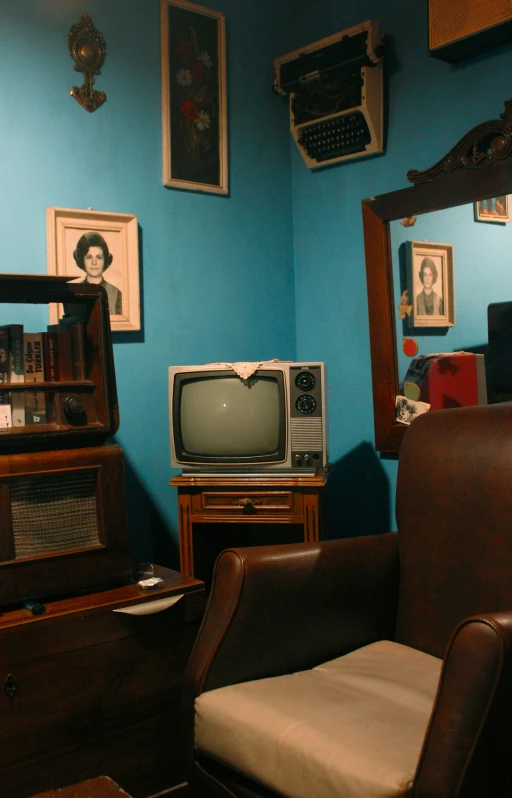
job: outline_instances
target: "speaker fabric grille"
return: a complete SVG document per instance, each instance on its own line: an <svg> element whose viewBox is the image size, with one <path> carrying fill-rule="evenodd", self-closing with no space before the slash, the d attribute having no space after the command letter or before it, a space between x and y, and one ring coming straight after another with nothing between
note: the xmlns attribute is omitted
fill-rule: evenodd
<svg viewBox="0 0 512 798"><path fill-rule="evenodd" d="M308 418L310 419L291 418L291 445L292 451L315 450L321 451L323 439L322 436L322 417Z"/></svg>
<svg viewBox="0 0 512 798"><path fill-rule="evenodd" d="M512 9L510 0L430 0L429 11L430 47L435 48L440 47L512 19Z"/></svg>
<svg viewBox="0 0 512 798"><path fill-rule="evenodd" d="M68 472L31 476L13 479L10 485L11 507L15 553L15 559L69 549L97 546L100 542L97 519L96 496L96 470L85 470L77 472Z"/></svg>

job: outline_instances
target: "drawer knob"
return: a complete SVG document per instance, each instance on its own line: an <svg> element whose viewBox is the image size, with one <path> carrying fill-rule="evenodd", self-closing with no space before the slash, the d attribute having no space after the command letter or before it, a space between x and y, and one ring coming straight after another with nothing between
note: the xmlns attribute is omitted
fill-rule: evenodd
<svg viewBox="0 0 512 798"><path fill-rule="evenodd" d="M233 505L241 507L245 509L253 509L257 505L264 503L262 499L253 498L249 497L244 498L237 499L232 502Z"/></svg>
<svg viewBox="0 0 512 798"><path fill-rule="evenodd" d="M4 689L6 693L9 698L13 698L17 691L18 687L16 677L12 674L8 674L4 682Z"/></svg>

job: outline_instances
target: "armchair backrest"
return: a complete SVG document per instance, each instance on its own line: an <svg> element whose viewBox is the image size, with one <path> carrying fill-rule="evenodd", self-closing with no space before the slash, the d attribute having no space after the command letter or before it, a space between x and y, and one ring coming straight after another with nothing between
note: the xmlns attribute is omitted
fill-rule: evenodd
<svg viewBox="0 0 512 798"><path fill-rule="evenodd" d="M417 418L406 433L399 460L396 514L397 518L401 575L396 640L441 658L451 634L461 620L475 614L512 609L512 403L434 411Z"/></svg>

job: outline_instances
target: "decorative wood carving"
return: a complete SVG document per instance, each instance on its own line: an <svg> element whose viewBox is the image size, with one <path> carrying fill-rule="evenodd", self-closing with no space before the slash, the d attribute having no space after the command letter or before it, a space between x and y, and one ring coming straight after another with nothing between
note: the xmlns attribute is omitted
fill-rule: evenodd
<svg viewBox="0 0 512 798"><path fill-rule="evenodd" d="M430 168L424 171L410 170L407 174L407 179L415 185L429 181L444 172L450 173L459 169L471 169L490 164L494 161L508 158L512 151L512 99L504 102L505 111L500 115L500 119L486 121L472 128L446 155Z"/></svg>
<svg viewBox="0 0 512 798"><path fill-rule="evenodd" d="M94 90L93 86L95 81L94 75L101 74L101 69L104 63L106 55L106 44L103 35L94 26L90 17L87 13L83 13L80 22L72 26L68 35L68 44L71 55L75 62L75 71L84 73L84 83L82 87L72 87L70 93L85 110L92 113L107 100L105 92Z"/></svg>

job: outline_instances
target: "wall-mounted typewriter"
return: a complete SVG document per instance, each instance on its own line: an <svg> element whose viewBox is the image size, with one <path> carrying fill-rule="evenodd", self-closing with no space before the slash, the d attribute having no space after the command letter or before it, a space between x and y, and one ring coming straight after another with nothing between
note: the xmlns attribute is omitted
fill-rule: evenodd
<svg viewBox="0 0 512 798"><path fill-rule="evenodd" d="M384 146L383 77L384 38L378 22L367 21L278 58L274 62L274 92L289 96L291 133L305 162L311 169L383 152Z"/></svg>

